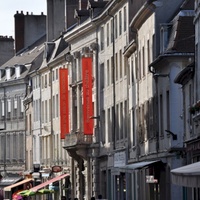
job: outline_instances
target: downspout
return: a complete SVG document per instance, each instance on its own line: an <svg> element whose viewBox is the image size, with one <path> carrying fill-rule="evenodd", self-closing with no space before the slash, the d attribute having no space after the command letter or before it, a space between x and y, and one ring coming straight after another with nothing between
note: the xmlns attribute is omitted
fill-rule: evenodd
<svg viewBox="0 0 200 200"><path fill-rule="evenodd" d="M156 76L154 76L156 72L154 67L151 65L149 65L148 68L149 68L149 72L152 73L153 77L155 81L156 96L155 97L156 101L156 105L158 105L158 77ZM158 153L159 149L159 135L158 126L156 126L156 131L155 129L156 133L156 150ZM154 120L153 121L154 124L156 120L157 123L158 122L159 125L159 120L158 116L159 112L157 107L155 112L154 110L155 113L156 111L156 116Z"/></svg>
<svg viewBox="0 0 200 200"><path fill-rule="evenodd" d="M115 57L114 59L115 53L115 42L114 27L114 16L109 14L109 11L107 11L107 15L111 17L112 17L113 21L112 20L113 24L112 22L113 34L112 33L113 46L113 50L112 63L113 61L112 71L113 87L113 112L112 116L113 120L113 129L112 133L113 145L113 150L117 149L116 148L116 138L115 134L116 130L116 118L115 114L116 116L115 112L116 114L115 108L116 110L115 106L116 108L116 101L115 86Z"/></svg>
<svg viewBox="0 0 200 200"><path fill-rule="evenodd" d="M47 67L49 70L49 78L50 94L50 103L49 107L50 106L49 110L50 114L50 158L53 159L53 123L52 108L52 98L53 100L52 95L53 90L52 85L52 68L47 65ZM49 161L52 162L52 161L53 160Z"/></svg>
<svg viewBox="0 0 200 200"><path fill-rule="evenodd" d="M26 140L27 130L27 112L29 108L29 102L27 106L25 105L24 104L25 110L25 158L26 156L27 142ZM27 159L25 159L25 170L27 170Z"/></svg>

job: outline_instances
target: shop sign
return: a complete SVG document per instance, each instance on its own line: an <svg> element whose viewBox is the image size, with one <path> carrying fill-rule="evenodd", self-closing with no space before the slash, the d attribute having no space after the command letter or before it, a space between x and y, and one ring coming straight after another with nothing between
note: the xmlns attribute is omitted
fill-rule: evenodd
<svg viewBox="0 0 200 200"><path fill-rule="evenodd" d="M53 166L52 168L52 172L57 173L57 172L61 172L62 171L62 167L60 166Z"/></svg>
<svg viewBox="0 0 200 200"><path fill-rule="evenodd" d="M158 181L158 180L153 178L155 177L151 175L149 176L150 175L146 176L146 183L157 183Z"/></svg>
<svg viewBox="0 0 200 200"><path fill-rule="evenodd" d="M125 151L121 152L118 152L114 154L114 167L121 167L126 165L126 155Z"/></svg>

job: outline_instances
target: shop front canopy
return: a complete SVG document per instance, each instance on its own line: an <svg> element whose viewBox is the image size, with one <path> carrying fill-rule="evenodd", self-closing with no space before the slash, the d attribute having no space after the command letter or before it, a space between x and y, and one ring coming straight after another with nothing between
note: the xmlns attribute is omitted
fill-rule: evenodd
<svg viewBox="0 0 200 200"><path fill-rule="evenodd" d="M200 187L200 162L196 162L196 163L191 164L178 168L171 170L171 179L173 184L179 185L187 187Z"/></svg>
<svg viewBox="0 0 200 200"><path fill-rule="evenodd" d="M11 191L12 189L13 188L14 188L23 184L33 181L33 179L32 178L28 178L26 179L25 179L21 181L14 184L8 186L4 188L4 191Z"/></svg>
<svg viewBox="0 0 200 200"><path fill-rule="evenodd" d="M29 190L33 192L36 192L41 189L47 186L47 185L51 185L50 184L60 180L70 175L68 174L63 174L61 175L51 179L36 186L30 189Z"/></svg>
<svg viewBox="0 0 200 200"><path fill-rule="evenodd" d="M22 181L22 177L5 177L1 179L0 180L0 188L4 188L5 187L11 185L20 181L21 179Z"/></svg>
<svg viewBox="0 0 200 200"><path fill-rule="evenodd" d="M143 167L147 167L157 164L162 163L162 161L160 160L154 160L152 161L147 161L139 162L131 164L130 164L123 166L119 167L120 171L124 172L128 172L131 173L135 170L145 168Z"/></svg>

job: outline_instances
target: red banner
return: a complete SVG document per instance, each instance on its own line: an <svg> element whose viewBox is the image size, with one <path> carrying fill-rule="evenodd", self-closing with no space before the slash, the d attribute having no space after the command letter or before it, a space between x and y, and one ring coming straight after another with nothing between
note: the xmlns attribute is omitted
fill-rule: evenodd
<svg viewBox="0 0 200 200"><path fill-rule="evenodd" d="M92 58L88 57L83 57L82 60L82 69L83 87L83 118L84 134L87 135L92 135L93 133L93 120L91 117L93 116L93 112L92 93Z"/></svg>
<svg viewBox="0 0 200 200"><path fill-rule="evenodd" d="M60 68L59 70L60 84L60 132L60 137L61 139L65 139L65 135L69 133L69 107L68 90L68 69L64 68Z"/></svg>

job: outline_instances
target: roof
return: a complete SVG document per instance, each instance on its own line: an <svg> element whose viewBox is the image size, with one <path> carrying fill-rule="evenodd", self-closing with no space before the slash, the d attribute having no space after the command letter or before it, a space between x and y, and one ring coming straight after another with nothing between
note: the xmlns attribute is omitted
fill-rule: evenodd
<svg viewBox="0 0 200 200"><path fill-rule="evenodd" d="M49 48L48 45L49 44L48 41L45 45L46 50L45 48L45 54L48 54L46 59L44 59L40 67L40 69L42 69L46 67L48 63L50 63L66 54L67 53L69 52L69 47L67 42L61 37L62 38L59 38L53 42L50 43L52 47L53 48ZM49 52L46 52L47 51Z"/></svg>
<svg viewBox="0 0 200 200"><path fill-rule="evenodd" d="M180 13L177 17L174 18L171 32L169 40L169 43L167 48L167 52L180 52L184 53L185 52L189 53L190 52L194 52L195 44L195 27L193 23L194 17L195 16L188 16L185 14L184 16L184 13Z"/></svg>
<svg viewBox="0 0 200 200"><path fill-rule="evenodd" d="M20 75L20 79L24 78L28 73L39 68L42 62L43 58L44 46L45 36L44 36L38 40L33 44L22 51L20 51L20 53L16 55L9 60L7 62L0 66L0 70L4 70L8 67L15 69L14 68L19 65L22 66L22 71ZM5 73L4 75L1 79L1 82L5 81L6 79ZM13 73L13 76L8 81L14 80L15 79L15 75Z"/></svg>

